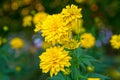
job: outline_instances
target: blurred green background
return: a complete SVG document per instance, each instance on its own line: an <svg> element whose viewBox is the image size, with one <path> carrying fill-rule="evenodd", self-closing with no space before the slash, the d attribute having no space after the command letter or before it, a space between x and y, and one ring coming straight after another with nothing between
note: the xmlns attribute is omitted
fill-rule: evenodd
<svg viewBox="0 0 120 80"><path fill-rule="evenodd" d="M96 41L95 47L91 49L88 49L88 52L102 63L101 65L96 64L95 67L94 71L101 74L109 76L112 80L120 80L120 49L118 50L112 48L109 42L110 39L113 34L120 34L120 0L0 0L0 80L45 80L49 76L46 74L42 74L41 70L39 68L39 57L38 57L44 49L40 48L42 47L42 39L40 35L42 33L35 33L34 31L35 25L31 19L31 25L23 26L25 16L30 16L34 17L35 14L39 12L45 12L48 14L53 14L60 13L63 7L64 9L66 5L74 4L78 6L80 8L82 8L83 22L83 26L86 30L86 31L91 33L95 35ZM24 43L24 44L23 48L19 49L13 49L10 44L10 42L14 37L18 37L22 39Z"/></svg>

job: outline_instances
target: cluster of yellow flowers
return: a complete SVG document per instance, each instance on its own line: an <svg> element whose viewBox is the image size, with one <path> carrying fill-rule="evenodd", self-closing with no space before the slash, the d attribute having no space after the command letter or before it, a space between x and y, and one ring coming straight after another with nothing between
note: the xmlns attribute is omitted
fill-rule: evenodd
<svg viewBox="0 0 120 80"><path fill-rule="evenodd" d="M69 61L72 59L70 56L68 51L64 50L64 48L70 49L74 49L79 47L80 46L81 46L85 48L90 48L95 45L95 40L94 36L90 33L87 33L82 34L86 30L82 27L83 20L82 22L82 17L81 10L83 9L76 7L78 6L71 4L73 5L69 5L64 8L63 9L60 14L47 15L45 19L41 21L36 19L36 20L33 21L37 22L38 20L38 23L36 23L35 30L33 31L37 32L40 31L42 32L42 36L46 39L45 40L44 44L47 43L51 45L51 47L49 46L47 47L46 52L44 52L39 56L40 60L40 69L42 69L42 72L45 73L50 72L50 76L56 75L61 71L66 74L67 72L68 74L68 70L66 70L66 67L69 67L71 65ZM77 39L73 36L76 35L80 35L81 33L82 35L78 37L80 38L78 39Z"/></svg>
<svg viewBox="0 0 120 80"><path fill-rule="evenodd" d="M84 47L89 48L93 46L95 41L94 37L93 36L89 33L87 33L91 35L89 38L91 39L89 39L91 43L87 45L87 47L85 44L85 42L88 42L84 40L84 43L83 41L80 43L76 40L71 37L73 36L72 33L78 34L82 32L85 32L85 29L81 26L83 25L81 25L83 21L82 20L81 8L79 8L76 6L72 4L71 6L69 5L65 7L67 8L63 8L62 12L58 14L48 15L44 21L42 22L40 22L36 25L35 32L41 31L42 32L42 36L45 37L45 41L49 43L52 43L52 45L61 44L64 46L64 47L73 49L79 47L77 46L82 45ZM89 36L87 35L83 35L87 37ZM70 42L70 46L69 44Z"/></svg>
<svg viewBox="0 0 120 80"><path fill-rule="evenodd" d="M25 27L32 26L32 22L36 25L38 23L42 23L47 16L48 14L44 12L40 12L36 13L34 16L30 15L24 16L23 20L23 24L21 24Z"/></svg>

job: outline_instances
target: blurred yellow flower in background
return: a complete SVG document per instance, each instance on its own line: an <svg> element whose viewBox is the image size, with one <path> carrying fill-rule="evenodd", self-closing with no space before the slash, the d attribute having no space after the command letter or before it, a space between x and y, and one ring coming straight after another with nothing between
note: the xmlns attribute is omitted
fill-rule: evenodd
<svg viewBox="0 0 120 80"><path fill-rule="evenodd" d="M94 46L95 42L95 37L90 33L85 33L81 35L80 38L80 45L84 48L90 48Z"/></svg>
<svg viewBox="0 0 120 80"><path fill-rule="evenodd" d="M7 38L0 37L0 46L3 44L7 43L8 39L7 41Z"/></svg>
<svg viewBox="0 0 120 80"><path fill-rule="evenodd" d="M72 4L72 5L65 6L67 7L65 9L64 7L61 13L62 16L64 21L67 23L71 22L72 20L82 18L81 10L83 9L77 7L77 6Z"/></svg>
<svg viewBox="0 0 120 80"><path fill-rule="evenodd" d="M44 12L39 12L35 14L33 18L33 22L34 24L41 23L44 21L48 14Z"/></svg>
<svg viewBox="0 0 120 80"><path fill-rule="evenodd" d="M75 0L75 2L80 3L82 3L86 1L87 0Z"/></svg>
<svg viewBox="0 0 120 80"><path fill-rule="evenodd" d="M21 67L20 66L16 66L15 69L17 72L21 71Z"/></svg>
<svg viewBox="0 0 120 80"><path fill-rule="evenodd" d="M46 52L43 52L42 55L39 56L40 60L40 69L42 69L42 72L45 73L49 72L50 70L50 74L51 78L53 75L57 75L59 73L57 72L63 71L64 73L65 69L63 68L68 67L71 65L69 61L70 59L71 61L71 57L68 55L68 51L65 51L63 47L58 46L54 46L56 47L53 47L46 49Z"/></svg>
<svg viewBox="0 0 120 80"><path fill-rule="evenodd" d="M19 8L20 4L16 1L17 2L12 2L11 6L12 10L17 10Z"/></svg>
<svg viewBox="0 0 120 80"><path fill-rule="evenodd" d="M113 35L111 38L110 42L112 47L115 49L119 49L120 47L120 35Z"/></svg>
<svg viewBox="0 0 120 80"><path fill-rule="evenodd" d="M25 27L29 26L32 26L32 16L30 15L28 15L24 17L23 20L23 26Z"/></svg>
<svg viewBox="0 0 120 80"><path fill-rule="evenodd" d="M26 5L30 5L28 4L32 3L32 0L22 0L22 4Z"/></svg>
<svg viewBox="0 0 120 80"><path fill-rule="evenodd" d="M8 26L4 25L6 26L3 26L3 30L6 31L8 31L9 30Z"/></svg>
<svg viewBox="0 0 120 80"><path fill-rule="evenodd" d="M22 39L18 37L14 37L16 38L13 38L10 42L11 47L14 49L18 49L23 47L24 45L24 43Z"/></svg>
<svg viewBox="0 0 120 80"><path fill-rule="evenodd" d="M21 11L21 15L23 16L27 16L28 15L30 11L29 8L23 8Z"/></svg>
<svg viewBox="0 0 120 80"><path fill-rule="evenodd" d="M2 38L0 36L0 47L2 44Z"/></svg>
<svg viewBox="0 0 120 80"><path fill-rule="evenodd" d="M119 80L120 78L120 71L113 67L106 69L105 74L106 74L112 78L114 80ZM117 54L117 56L118 56L118 55Z"/></svg>
<svg viewBox="0 0 120 80"><path fill-rule="evenodd" d="M99 78L89 78L86 80L102 80Z"/></svg>
<svg viewBox="0 0 120 80"><path fill-rule="evenodd" d="M3 38L2 41L4 43L8 42L7 41L7 38Z"/></svg>

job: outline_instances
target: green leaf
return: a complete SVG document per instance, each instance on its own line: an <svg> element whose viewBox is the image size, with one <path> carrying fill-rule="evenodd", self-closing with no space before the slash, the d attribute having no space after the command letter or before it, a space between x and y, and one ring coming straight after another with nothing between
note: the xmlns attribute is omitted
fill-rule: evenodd
<svg viewBox="0 0 120 80"><path fill-rule="evenodd" d="M88 61L88 59L84 59L83 62L84 64L88 66L92 66L92 65L91 61Z"/></svg>
<svg viewBox="0 0 120 80"><path fill-rule="evenodd" d="M83 67L84 71L86 68L84 63L80 60L78 62L82 69Z"/></svg>
<svg viewBox="0 0 120 80"><path fill-rule="evenodd" d="M68 76L67 75L66 80L73 80Z"/></svg>
<svg viewBox="0 0 120 80"><path fill-rule="evenodd" d="M62 73L59 72L57 76L54 76L51 78L47 80L65 80L64 75L63 77Z"/></svg>
<svg viewBox="0 0 120 80"><path fill-rule="evenodd" d="M79 80L79 78L80 72L79 67L78 67L74 65L72 65L71 68L71 74L72 80Z"/></svg>
<svg viewBox="0 0 120 80"><path fill-rule="evenodd" d="M10 80L8 76L3 74L0 74L0 80Z"/></svg>
<svg viewBox="0 0 120 80"><path fill-rule="evenodd" d="M86 55L81 55L79 58L79 64L81 62L82 63L89 66L92 66L92 63L97 62L98 62L96 59L91 56L84 54Z"/></svg>

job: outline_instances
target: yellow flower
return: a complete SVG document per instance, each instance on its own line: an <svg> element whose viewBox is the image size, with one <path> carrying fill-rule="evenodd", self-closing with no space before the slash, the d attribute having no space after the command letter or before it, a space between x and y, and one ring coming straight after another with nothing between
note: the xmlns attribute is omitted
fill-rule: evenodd
<svg viewBox="0 0 120 80"><path fill-rule="evenodd" d="M75 2L80 3L82 3L86 1L87 0L75 0Z"/></svg>
<svg viewBox="0 0 120 80"><path fill-rule="evenodd" d="M36 32L40 31L43 21L45 20L48 15L48 14L44 12L40 12L36 14L35 15L33 19L33 23L35 24L35 28L34 31Z"/></svg>
<svg viewBox="0 0 120 80"><path fill-rule="evenodd" d="M63 47L70 49L73 49L78 48L79 44L77 40L71 39L70 40L63 42Z"/></svg>
<svg viewBox="0 0 120 80"><path fill-rule="evenodd" d="M18 49L23 47L24 45L23 40L20 38L17 37L13 38L10 42L11 47L14 49Z"/></svg>
<svg viewBox="0 0 120 80"><path fill-rule="evenodd" d="M35 26L35 27L34 31L37 32L41 30L42 24L43 23L37 23Z"/></svg>
<svg viewBox="0 0 120 80"><path fill-rule="evenodd" d="M10 30L9 29L8 26L3 26L3 30L6 31Z"/></svg>
<svg viewBox="0 0 120 80"><path fill-rule="evenodd" d="M71 61L71 57L68 55L68 51L65 51L63 47L57 46L54 47L52 47L48 49L47 48L45 53L44 51L40 57L39 55L40 61L40 69L42 69L42 72L45 73L49 72L50 70L50 74L51 78L53 75L57 75L59 73L57 72L63 71L64 73L65 69L63 68L68 67L71 65L69 61L70 59Z"/></svg>
<svg viewBox="0 0 120 80"><path fill-rule="evenodd" d="M102 80L99 78L89 78L86 80Z"/></svg>
<svg viewBox="0 0 120 80"><path fill-rule="evenodd" d="M48 14L44 12L39 12L35 14L33 18L33 22L34 24L41 23L44 21Z"/></svg>
<svg viewBox="0 0 120 80"><path fill-rule="evenodd" d="M110 41L112 47L116 49L119 49L120 47L120 35L113 35Z"/></svg>
<svg viewBox="0 0 120 80"><path fill-rule="evenodd" d="M80 45L85 48L89 48L93 46L94 46L95 42L95 40L94 36L90 33L85 33L81 35L80 38Z"/></svg>
<svg viewBox="0 0 120 80"><path fill-rule="evenodd" d="M74 19L76 20L72 20L71 23L68 24L72 29L73 32L77 34L85 32L85 29L82 27L83 21L82 19Z"/></svg>
<svg viewBox="0 0 120 80"><path fill-rule="evenodd" d="M8 42L7 41L7 38L3 38L2 41L4 43Z"/></svg>
<svg viewBox="0 0 120 80"><path fill-rule="evenodd" d="M11 5L12 10L17 10L19 7L20 6L18 2L12 2Z"/></svg>
<svg viewBox="0 0 120 80"><path fill-rule="evenodd" d="M0 36L0 47L2 44L2 38Z"/></svg>
<svg viewBox="0 0 120 80"><path fill-rule="evenodd" d="M108 69L110 70L106 73L110 75L108 76L112 76L110 77L113 78L115 80L119 80L120 78L120 72L118 70L114 69Z"/></svg>
<svg viewBox="0 0 120 80"><path fill-rule="evenodd" d="M61 13L63 18L66 23L68 23L75 19L81 18L82 16L81 11L82 9L77 7L77 6L72 4L71 6L69 5L65 7L67 8L63 8L62 12Z"/></svg>
<svg viewBox="0 0 120 80"><path fill-rule="evenodd" d="M18 72L21 71L21 67L20 66L16 66L15 70Z"/></svg>
<svg viewBox="0 0 120 80"><path fill-rule="evenodd" d="M68 38L69 37L70 37L71 32L71 28L67 26L65 26L65 25L61 16L62 15L57 14L55 15L48 15L46 19L41 26L41 29L40 27L42 34L42 36L46 38L45 39L46 42L50 42L54 45L58 43L61 43L61 39L64 40Z"/></svg>
<svg viewBox="0 0 120 80"><path fill-rule="evenodd" d="M22 4L27 5L28 5L33 1L31 0L22 0Z"/></svg>
<svg viewBox="0 0 120 80"><path fill-rule="evenodd" d="M94 71L94 67L92 66L87 66L87 71L89 72L93 72Z"/></svg>
<svg viewBox="0 0 120 80"><path fill-rule="evenodd" d="M32 24L32 16L30 15L26 16L23 18L23 26L25 27L33 25Z"/></svg>

